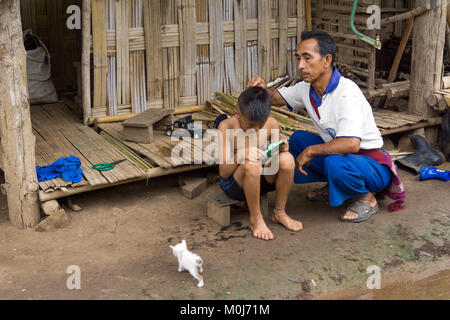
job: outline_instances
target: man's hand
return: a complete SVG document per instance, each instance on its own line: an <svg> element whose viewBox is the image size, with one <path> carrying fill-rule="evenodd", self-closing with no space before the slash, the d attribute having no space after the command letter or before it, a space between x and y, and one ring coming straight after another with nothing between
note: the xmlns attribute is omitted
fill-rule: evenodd
<svg viewBox="0 0 450 320"><path fill-rule="evenodd" d="M247 85L247 88L252 87L259 86L265 88L267 88L267 84L266 84L265 80L260 77L254 77L250 79Z"/></svg>
<svg viewBox="0 0 450 320"><path fill-rule="evenodd" d="M303 166L309 166L314 157L311 155L310 150L311 149L307 148L297 157L296 162L297 169L302 175L307 176L308 174L307 172L303 170Z"/></svg>

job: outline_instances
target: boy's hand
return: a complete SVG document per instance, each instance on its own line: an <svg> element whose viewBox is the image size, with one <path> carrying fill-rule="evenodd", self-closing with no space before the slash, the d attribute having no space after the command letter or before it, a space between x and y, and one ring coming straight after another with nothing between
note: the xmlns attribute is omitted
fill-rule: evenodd
<svg viewBox="0 0 450 320"><path fill-rule="evenodd" d="M251 87L260 86L260 87L267 88L267 86L265 80L260 77L254 77L250 79L247 85L247 88Z"/></svg>
<svg viewBox="0 0 450 320"><path fill-rule="evenodd" d="M289 145L287 140L283 140L286 142L280 147L280 152L288 152L289 150Z"/></svg>
<svg viewBox="0 0 450 320"><path fill-rule="evenodd" d="M265 152L260 149L256 147L252 147L250 148L246 148L239 150L238 150L237 154L238 164L242 162L243 159L246 163L257 163L259 162L266 157Z"/></svg>

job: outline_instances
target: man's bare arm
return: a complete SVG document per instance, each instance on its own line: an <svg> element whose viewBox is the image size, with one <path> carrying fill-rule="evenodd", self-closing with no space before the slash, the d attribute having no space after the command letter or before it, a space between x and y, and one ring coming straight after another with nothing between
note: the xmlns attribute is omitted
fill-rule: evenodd
<svg viewBox="0 0 450 320"><path fill-rule="evenodd" d="M267 85L264 79L263 79L259 77L254 77L249 80L247 87L262 86L260 87L266 88L266 89L269 93L271 98L271 105L275 106L279 106L286 105L285 101L278 92L279 91L273 91L267 88Z"/></svg>
<svg viewBox="0 0 450 320"><path fill-rule="evenodd" d="M360 148L360 139L356 138L347 138L341 137L343 138L338 138L331 141L327 143L323 144L309 146L305 151L308 150L307 152L313 157L318 156L341 155L345 155L359 152Z"/></svg>

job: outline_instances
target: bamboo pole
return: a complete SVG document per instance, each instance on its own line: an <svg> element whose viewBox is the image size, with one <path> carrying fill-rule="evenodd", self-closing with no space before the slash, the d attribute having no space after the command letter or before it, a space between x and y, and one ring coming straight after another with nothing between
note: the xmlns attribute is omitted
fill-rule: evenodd
<svg viewBox="0 0 450 320"><path fill-rule="evenodd" d="M392 82L396 79L397 75L398 68L400 64L404 51L411 34L413 28L414 22L414 18L409 18L406 28L404 32L400 43L394 60L388 77L388 83Z"/></svg>
<svg viewBox="0 0 450 320"><path fill-rule="evenodd" d="M131 113L133 114L117 115L111 116L91 117L89 120L88 124L93 126L94 122L101 123L111 123L124 121L129 119L137 115L136 113ZM186 107L174 109L174 115L179 115L197 112L203 111L207 108L206 107L205 105L200 105L196 106Z"/></svg>
<svg viewBox="0 0 450 320"><path fill-rule="evenodd" d="M305 0L305 4L306 18L306 30L308 31L312 31L312 15L311 4L311 0Z"/></svg>
<svg viewBox="0 0 450 320"><path fill-rule="evenodd" d="M91 92L90 69L90 46L91 24L91 5L90 0L83 0L82 9L82 47L81 66L82 68L81 72L82 82L82 94L83 116L83 121L86 126L88 124L88 120L91 116Z"/></svg>

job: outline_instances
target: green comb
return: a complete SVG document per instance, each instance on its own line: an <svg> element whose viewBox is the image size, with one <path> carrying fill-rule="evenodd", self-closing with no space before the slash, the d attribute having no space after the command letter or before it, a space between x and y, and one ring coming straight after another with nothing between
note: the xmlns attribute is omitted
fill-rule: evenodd
<svg viewBox="0 0 450 320"><path fill-rule="evenodd" d="M270 144L265 152L266 156L266 157L263 161L263 162L268 160L281 146L285 144L285 141L283 140L273 144Z"/></svg>

